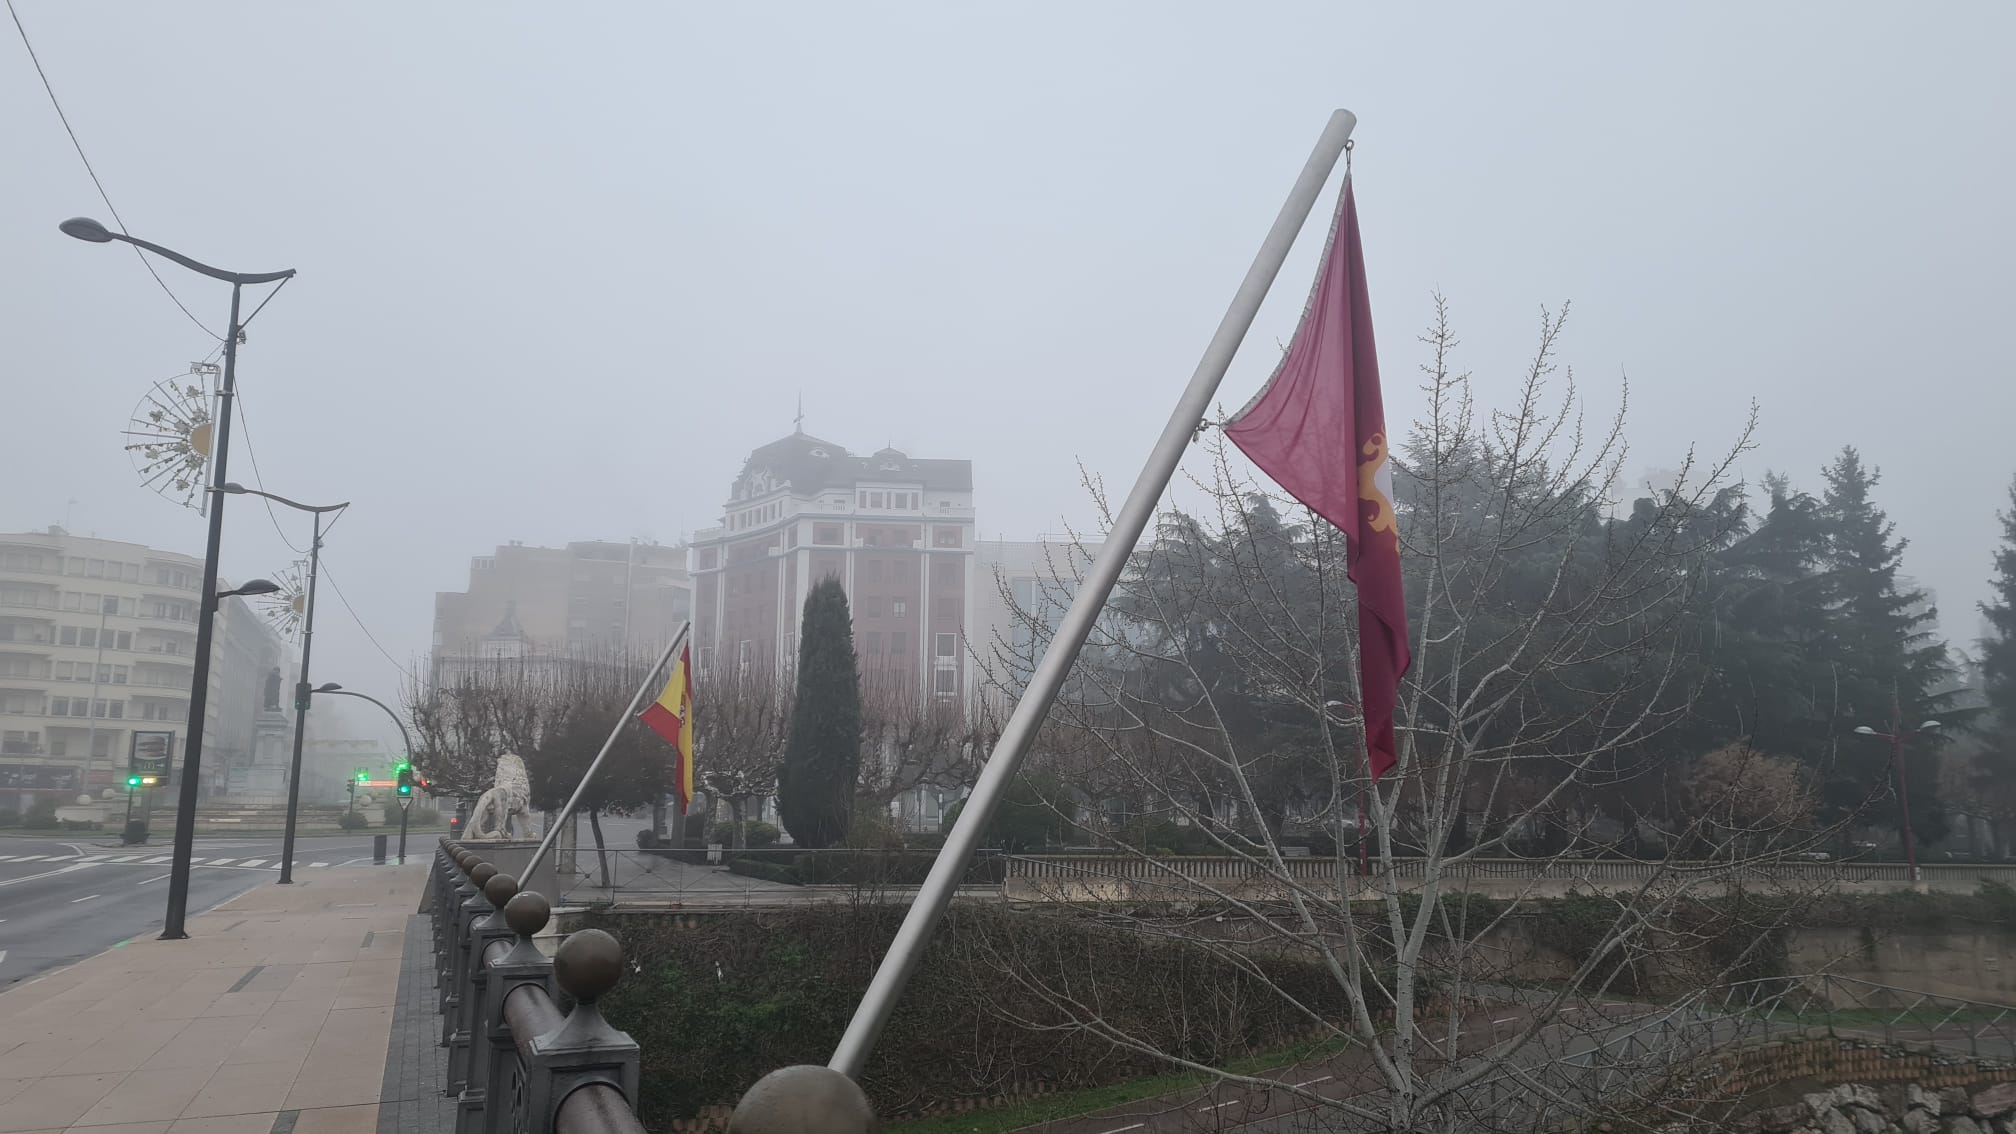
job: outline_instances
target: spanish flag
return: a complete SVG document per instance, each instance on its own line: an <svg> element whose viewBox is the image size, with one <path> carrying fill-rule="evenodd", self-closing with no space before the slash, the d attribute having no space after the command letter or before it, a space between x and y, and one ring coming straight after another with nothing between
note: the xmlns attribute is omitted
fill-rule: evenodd
<svg viewBox="0 0 2016 1134"><path fill-rule="evenodd" d="M684 815L693 795L694 751L693 698L689 647L683 647L668 683L657 699L640 714L640 720L672 745L676 754L672 788L678 799L679 813Z"/></svg>

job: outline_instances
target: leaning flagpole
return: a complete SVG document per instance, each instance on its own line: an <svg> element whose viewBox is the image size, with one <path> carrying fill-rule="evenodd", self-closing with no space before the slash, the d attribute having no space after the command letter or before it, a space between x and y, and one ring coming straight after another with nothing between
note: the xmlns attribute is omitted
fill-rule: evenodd
<svg viewBox="0 0 2016 1134"><path fill-rule="evenodd" d="M1148 525L1188 445L1196 433L1241 342L1345 147L1358 120L1350 111L1334 111L1162 433L1028 685L1005 726L954 826L828 1064L830 1068L857 1080L954 893L1000 801L1129 558Z"/></svg>
<svg viewBox="0 0 2016 1134"><path fill-rule="evenodd" d="M691 623L689 619L684 623L643 679L627 710L621 715L567 802L549 826L530 859L523 868L521 877L530 879L554 842L560 830L571 818L588 787L622 731L637 715L639 706L659 674L680 646L690 635Z"/></svg>

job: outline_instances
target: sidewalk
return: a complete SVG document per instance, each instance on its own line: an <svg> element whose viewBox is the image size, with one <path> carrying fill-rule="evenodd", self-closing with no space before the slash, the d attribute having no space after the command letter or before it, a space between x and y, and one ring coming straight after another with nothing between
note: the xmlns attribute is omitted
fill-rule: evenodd
<svg viewBox="0 0 2016 1134"><path fill-rule="evenodd" d="M0 993L0 1132L88 1131L92 1134L368 1134L376 1129L405 936L425 882L425 860L398 867L317 872L291 886L266 885L188 919L188 941L137 938L59 972Z"/></svg>

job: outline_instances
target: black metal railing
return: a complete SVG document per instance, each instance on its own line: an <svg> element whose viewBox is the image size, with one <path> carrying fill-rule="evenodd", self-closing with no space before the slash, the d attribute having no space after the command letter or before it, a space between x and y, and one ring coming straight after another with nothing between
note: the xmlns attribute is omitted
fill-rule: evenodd
<svg viewBox="0 0 2016 1134"><path fill-rule="evenodd" d="M635 1112L639 1081L639 1047L631 1037L609 1025L595 1005L623 975L622 946L610 935L594 928L570 934L549 961L533 941L552 916L547 898L534 891L520 891L516 880L482 859L479 844L454 843L444 838L435 855L432 912L436 982L442 1022L441 1043L449 1049L445 1093L457 1099L456 1134L565 1131L571 1134L644 1134ZM555 989L569 996L574 1007L563 1013Z"/></svg>

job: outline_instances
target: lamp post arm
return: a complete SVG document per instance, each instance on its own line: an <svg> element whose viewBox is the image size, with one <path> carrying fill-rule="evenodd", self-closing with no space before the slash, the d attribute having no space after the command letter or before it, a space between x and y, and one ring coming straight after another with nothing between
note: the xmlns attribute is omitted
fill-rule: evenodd
<svg viewBox="0 0 2016 1134"><path fill-rule="evenodd" d="M216 268L154 243L122 233L107 231L111 237L156 254L206 276L238 285L245 285L273 282L290 278L296 274L296 270L292 269L263 273L238 273Z"/></svg>
<svg viewBox="0 0 2016 1134"><path fill-rule="evenodd" d="M400 717L385 703L370 695L346 689L336 690L318 690L319 695L343 695L357 697L368 701L377 706L391 718L400 731L409 759L415 754L406 725Z"/></svg>
<svg viewBox="0 0 2016 1134"><path fill-rule="evenodd" d="M255 495L304 512L313 513L328 513L340 511L351 505L348 501L326 506L318 506L308 505L272 492L236 485L210 490L218 493Z"/></svg>

